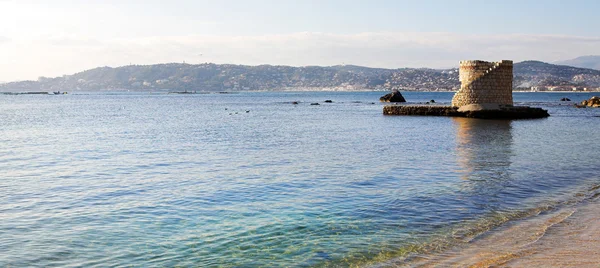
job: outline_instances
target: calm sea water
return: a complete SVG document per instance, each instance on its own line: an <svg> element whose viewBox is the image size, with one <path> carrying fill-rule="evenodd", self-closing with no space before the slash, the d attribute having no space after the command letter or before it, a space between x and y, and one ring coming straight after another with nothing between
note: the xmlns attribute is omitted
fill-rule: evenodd
<svg viewBox="0 0 600 268"><path fill-rule="evenodd" d="M335 266L366 265L416 253L425 254L454 245L506 222L592 195L598 185L600 109L578 109L557 100L566 96L577 102L594 95L581 93L514 93L515 103L547 108L552 116L546 119L510 121L438 117L382 116L381 92L308 92L175 95L161 94L77 94L54 96L22 95L16 96L0 95L0 267L107 266L169 267L176 266L221 267ZM406 93L405 98L414 103L434 99L439 103L449 103L453 93Z"/></svg>

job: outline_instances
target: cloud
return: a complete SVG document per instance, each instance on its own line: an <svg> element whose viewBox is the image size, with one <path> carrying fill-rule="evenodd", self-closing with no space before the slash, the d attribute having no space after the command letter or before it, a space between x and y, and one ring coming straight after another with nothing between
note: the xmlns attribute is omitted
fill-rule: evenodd
<svg viewBox="0 0 600 268"><path fill-rule="evenodd" d="M450 33L372 32L353 34L338 34L315 32L301 32L289 34L246 36L203 36L197 35L148 37L102 40L74 35L49 37L27 40L13 40L0 51L0 58L7 59L0 63L0 74L14 77L0 77L0 80L33 79L39 76L58 76L100 66L120 66L130 64L149 64L171 62L201 63L208 62L256 65L265 64L300 66L350 64L389 68L416 67L447 68L456 67L459 60L470 59L495 60L510 59L516 61L531 60L554 61L573 58L583 55L600 55L600 38L575 36L511 34L495 35L481 35Z"/></svg>
<svg viewBox="0 0 600 268"><path fill-rule="evenodd" d="M71 36L65 35L60 36L53 36L46 39L45 42L53 46L79 47L90 47L99 46L103 44L103 42L99 40L92 38L83 38L72 35Z"/></svg>
<svg viewBox="0 0 600 268"><path fill-rule="evenodd" d="M0 44L5 43L7 43L11 41L11 39L7 37L1 36L0 37Z"/></svg>
<svg viewBox="0 0 600 268"><path fill-rule="evenodd" d="M469 35L450 33L399 33L395 32L351 34L347 35L324 33L307 32L290 34L255 36L181 36L136 39L117 42L121 49L131 48L139 57L148 54L152 58L175 61L187 60L192 61L207 61L250 64L316 65L331 65L348 63L378 67L396 68L403 67L451 67L457 65L460 59L511 59L518 61L533 59L548 61L574 57L585 54L599 54L600 38L590 37L510 34L506 35ZM202 54L203 59L192 56Z"/></svg>

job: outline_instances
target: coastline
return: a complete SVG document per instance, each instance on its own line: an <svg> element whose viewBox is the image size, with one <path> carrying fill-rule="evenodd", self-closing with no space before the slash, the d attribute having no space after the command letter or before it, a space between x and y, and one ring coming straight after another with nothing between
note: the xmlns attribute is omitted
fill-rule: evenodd
<svg viewBox="0 0 600 268"><path fill-rule="evenodd" d="M418 255L406 260L395 260L377 265L377 267L600 267L600 199L599 194L595 194L592 198L578 203L505 224L465 244L449 250L438 253Z"/></svg>

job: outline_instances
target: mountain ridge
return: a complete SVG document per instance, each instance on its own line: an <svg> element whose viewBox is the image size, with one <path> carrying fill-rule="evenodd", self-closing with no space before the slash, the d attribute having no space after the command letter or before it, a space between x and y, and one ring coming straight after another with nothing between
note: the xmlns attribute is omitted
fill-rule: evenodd
<svg viewBox="0 0 600 268"><path fill-rule="evenodd" d="M118 67L98 67L73 74L53 78L41 77L36 81L23 81L0 84L0 91L50 90L58 91L89 90L87 91L120 90L149 91L212 91L303 90L391 90L395 89L421 91L453 91L459 89L458 69L403 68L391 69L366 67L355 65L313 66L296 67L281 65L270 65L266 64L254 66L246 65L205 63L201 64L171 63L148 65L130 65ZM600 71L591 69L552 64L539 61L525 61L514 64L514 88L551 87L588 87L593 88L600 87Z"/></svg>
<svg viewBox="0 0 600 268"><path fill-rule="evenodd" d="M600 70L600 55L588 55L586 56L582 56L572 59L555 62L556 64L565 65L576 67Z"/></svg>

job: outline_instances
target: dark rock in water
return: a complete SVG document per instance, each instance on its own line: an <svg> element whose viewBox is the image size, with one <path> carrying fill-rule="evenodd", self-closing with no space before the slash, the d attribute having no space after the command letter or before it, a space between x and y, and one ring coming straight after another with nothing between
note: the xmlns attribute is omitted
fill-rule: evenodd
<svg viewBox="0 0 600 268"><path fill-rule="evenodd" d="M295 105L299 104L297 101L295 101L293 102L291 103Z"/></svg>
<svg viewBox="0 0 600 268"><path fill-rule="evenodd" d="M431 99L433 100L430 100L430 103L435 103L435 100Z"/></svg>
<svg viewBox="0 0 600 268"><path fill-rule="evenodd" d="M459 107L445 106L410 105L409 106L401 105L386 105L383 110L383 115L415 115L438 116L446 116L463 117L487 119L527 119L544 118L549 116L547 111L540 108L535 108L522 106L508 107L500 109L486 110L459 111Z"/></svg>
<svg viewBox="0 0 600 268"><path fill-rule="evenodd" d="M326 100L323 102L327 103L331 103L334 101L330 100Z"/></svg>
<svg viewBox="0 0 600 268"><path fill-rule="evenodd" d="M318 103L312 103L309 105L321 105Z"/></svg>
<svg viewBox="0 0 600 268"><path fill-rule="evenodd" d="M571 99L567 98L561 98L560 101L571 101Z"/></svg>
<svg viewBox="0 0 600 268"><path fill-rule="evenodd" d="M600 107L600 97L594 96L589 99L590 100L585 100L581 102L581 106L594 107Z"/></svg>
<svg viewBox="0 0 600 268"><path fill-rule="evenodd" d="M398 90L394 90L393 92L385 95L380 98L380 101L383 102L406 102L405 98L402 95Z"/></svg>

